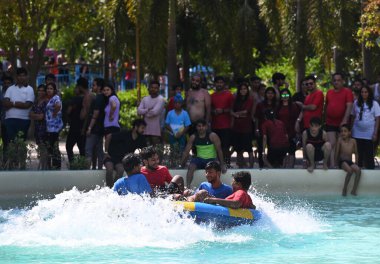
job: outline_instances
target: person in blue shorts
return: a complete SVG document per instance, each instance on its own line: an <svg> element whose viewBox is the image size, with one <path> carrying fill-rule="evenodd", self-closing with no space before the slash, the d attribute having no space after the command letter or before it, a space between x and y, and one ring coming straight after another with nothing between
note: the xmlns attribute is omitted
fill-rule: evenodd
<svg viewBox="0 0 380 264"><path fill-rule="evenodd" d="M141 161L139 157L135 154L132 153L125 156L122 161L123 167L126 172L127 176L123 177L116 181L112 189L120 195L127 195L128 193L143 194L145 193L152 194L152 190L149 183L144 175L140 173L140 167Z"/></svg>
<svg viewBox="0 0 380 264"><path fill-rule="evenodd" d="M191 160L188 169L186 179L187 180L186 185L189 188L192 181L195 170L200 169L204 169L207 163L214 160L218 159L221 165L222 171L224 174L227 170L224 161L221 145L220 139L216 133L208 131L208 127L207 122L203 119L196 121L196 133L191 135L186 146L182 156L181 163L182 167L184 167L186 163L189 156L190 150L195 149L194 158L193 156Z"/></svg>
<svg viewBox="0 0 380 264"><path fill-rule="evenodd" d="M205 175L208 182L202 182L198 188L195 192L195 194L188 197L187 201L195 202L199 202L203 201L206 197L212 197L224 199L233 193L232 187L222 183L220 178L222 170L219 162L215 161L211 161L206 164L205 171Z"/></svg>

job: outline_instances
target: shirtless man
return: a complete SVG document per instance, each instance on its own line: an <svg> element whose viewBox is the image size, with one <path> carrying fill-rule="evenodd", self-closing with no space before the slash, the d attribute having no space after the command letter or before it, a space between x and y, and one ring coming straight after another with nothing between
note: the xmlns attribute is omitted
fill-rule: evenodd
<svg viewBox="0 0 380 264"><path fill-rule="evenodd" d="M350 128L347 124L343 124L341 128L340 136L341 136L338 140L336 148L335 157L336 162L338 163L340 168L347 172L342 193L343 197L347 195L347 187L353 173L356 175L353 188L351 194L357 196L357 190L361 174L361 170L359 166L352 161L352 154L356 155L355 156L355 162L358 158L357 144L355 139L351 138L351 133Z"/></svg>
<svg viewBox="0 0 380 264"><path fill-rule="evenodd" d="M201 88L201 77L198 75L193 75L191 83L191 89L188 93L186 100L186 104L187 110L190 116L190 119L193 125L197 120L204 119L208 123L210 122L211 110L211 97L206 89ZM191 132L195 132L195 128L193 128Z"/></svg>

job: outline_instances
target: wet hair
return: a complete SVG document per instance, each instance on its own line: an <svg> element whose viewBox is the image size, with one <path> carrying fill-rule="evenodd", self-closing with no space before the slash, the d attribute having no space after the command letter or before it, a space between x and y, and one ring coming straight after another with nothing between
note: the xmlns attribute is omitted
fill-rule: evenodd
<svg viewBox="0 0 380 264"><path fill-rule="evenodd" d="M220 80L224 82L225 82L225 78L222 76L217 76L214 78L214 82L220 81Z"/></svg>
<svg viewBox="0 0 380 264"><path fill-rule="evenodd" d="M129 153L131 154L127 154L122 160L123 167L126 172L128 173L132 172L135 167L141 164L141 160L140 160L139 156L133 153Z"/></svg>
<svg viewBox="0 0 380 264"><path fill-rule="evenodd" d="M21 67L20 67L16 69L16 75L20 75L23 74L28 75L28 73L26 69L27 68Z"/></svg>
<svg viewBox="0 0 380 264"><path fill-rule="evenodd" d="M360 109L359 116L359 120L362 120L362 117L364 109L364 105L365 103L363 98L361 94L361 93L363 89L367 89L368 93L368 98L366 102L367 105L369 110L371 110L373 106L373 102L374 98L373 92L371 88L367 86L363 86L360 90L359 95L357 101L357 105Z"/></svg>
<svg viewBox="0 0 380 264"><path fill-rule="evenodd" d="M207 123L205 119L200 119L196 121L195 123L196 127L198 124L207 125Z"/></svg>
<svg viewBox="0 0 380 264"><path fill-rule="evenodd" d="M147 125L145 121L142 119L135 119L132 124L132 127L138 127L142 125L146 126Z"/></svg>
<svg viewBox="0 0 380 264"><path fill-rule="evenodd" d="M150 87L155 84L157 84L160 88L160 84L157 80L153 80L149 83L149 87Z"/></svg>
<svg viewBox="0 0 380 264"><path fill-rule="evenodd" d="M156 154L158 154L157 150L152 146L148 146L148 147L143 148L141 152L140 151L140 155L141 159L146 160L147 160L152 157Z"/></svg>
<svg viewBox="0 0 380 264"><path fill-rule="evenodd" d="M97 86L100 86L101 90L103 89L105 84L105 80L102 78L96 78L92 81L95 82L96 82Z"/></svg>
<svg viewBox="0 0 380 264"><path fill-rule="evenodd" d="M321 119L318 117L312 117L309 123L310 123L310 126L315 125L319 125L320 127L321 123Z"/></svg>
<svg viewBox="0 0 380 264"><path fill-rule="evenodd" d="M76 85L83 88L87 90L89 85L88 82L89 81L85 78L81 77L77 79Z"/></svg>
<svg viewBox="0 0 380 264"><path fill-rule="evenodd" d="M51 73L47 74L45 76L45 83L47 79L53 79L55 82L56 78L55 75Z"/></svg>
<svg viewBox="0 0 380 264"><path fill-rule="evenodd" d="M232 175L232 176L236 182L241 184L243 189L247 191L248 191L249 188L251 184L251 176L250 172L246 171L240 171L233 174Z"/></svg>
<svg viewBox="0 0 380 264"><path fill-rule="evenodd" d="M277 72L273 74L272 77L272 82L275 83L276 83L277 80L285 80L286 77L283 73Z"/></svg>
<svg viewBox="0 0 380 264"><path fill-rule="evenodd" d="M219 162L215 161L211 161L207 163L205 167L205 170L208 170L213 169L218 172L221 172L221 166Z"/></svg>

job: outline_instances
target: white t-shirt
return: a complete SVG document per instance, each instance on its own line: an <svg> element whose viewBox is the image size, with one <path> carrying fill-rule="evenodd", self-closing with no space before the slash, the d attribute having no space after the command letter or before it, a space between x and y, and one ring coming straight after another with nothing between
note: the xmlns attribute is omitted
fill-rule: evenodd
<svg viewBox="0 0 380 264"><path fill-rule="evenodd" d="M357 100L355 100L352 111L352 115L356 116L355 117L355 118L352 130L352 137L362 139L372 139L372 136L374 132L374 128L376 120L375 119L380 116L380 108L379 104L375 101L373 101L373 105L371 109L369 109L367 104L364 104L362 116L362 120L359 120L360 112L360 108L357 104Z"/></svg>
<svg viewBox="0 0 380 264"><path fill-rule="evenodd" d="M31 86L23 87L21 88L16 85L11 85L7 90L5 94L4 98L8 98L12 102L24 102L22 103L29 102L34 102L35 97L33 88ZM30 107L29 109L21 109L13 107L6 111L6 114L5 119L11 118L24 119L28 120L29 118Z"/></svg>

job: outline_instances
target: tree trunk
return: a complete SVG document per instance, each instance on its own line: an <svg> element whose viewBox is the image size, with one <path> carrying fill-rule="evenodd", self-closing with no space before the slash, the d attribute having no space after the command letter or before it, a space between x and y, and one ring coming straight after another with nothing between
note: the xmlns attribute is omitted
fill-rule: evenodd
<svg viewBox="0 0 380 264"><path fill-rule="evenodd" d="M371 61L372 55L372 51L368 48L365 47L365 43L362 43L362 51L363 67L362 71L363 71L362 77L366 79L371 83L376 80L373 80L373 76L372 59Z"/></svg>
<svg viewBox="0 0 380 264"><path fill-rule="evenodd" d="M305 47L306 37L306 22L304 18L304 9L303 0L297 0L297 10L296 14L297 18L296 23L296 52L295 56L296 76L296 91L300 91L301 89L301 82L302 78L304 78L306 70L306 61L305 63L306 55Z"/></svg>
<svg viewBox="0 0 380 264"><path fill-rule="evenodd" d="M342 73L344 69L344 57L341 50L337 47L335 48L334 49L334 54L335 72L337 72Z"/></svg>
<svg viewBox="0 0 380 264"><path fill-rule="evenodd" d="M176 29L176 0L169 0L169 25L168 34L167 57L167 61L168 83L168 95L170 92L170 90L172 86L178 83L178 79L177 58L177 49L176 34L177 36Z"/></svg>

